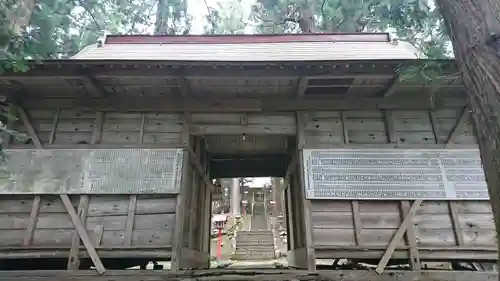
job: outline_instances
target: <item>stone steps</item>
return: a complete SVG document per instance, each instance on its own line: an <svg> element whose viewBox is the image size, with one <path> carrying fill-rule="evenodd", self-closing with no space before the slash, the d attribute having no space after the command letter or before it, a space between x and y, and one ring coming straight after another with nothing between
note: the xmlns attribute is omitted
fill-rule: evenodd
<svg viewBox="0 0 500 281"><path fill-rule="evenodd" d="M271 260L275 258L274 244L274 240L272 231L268 230L254 230L250 231L241 231L237 233L236 240L236 246L235 253L233 256L233 260Z"/></svg>

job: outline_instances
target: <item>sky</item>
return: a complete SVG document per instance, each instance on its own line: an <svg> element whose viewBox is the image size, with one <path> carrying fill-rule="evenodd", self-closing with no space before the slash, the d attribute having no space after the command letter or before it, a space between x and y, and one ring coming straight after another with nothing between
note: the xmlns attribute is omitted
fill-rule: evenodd
<svg viewBox="0 0 500 281"><path fill-rule="evenodd" d="M191 29L191 34L202 34L204 30L204 24L206 21L205 17L207 13L207 8L204 2L206 2L208 6L213 7L217 7L217 5L224 8L224 4L231 3L236 0L188 0L188 12L193 18ZM254 0L241 0L242 5L244 9L250 10L251 4L255 2Z"/></svg>

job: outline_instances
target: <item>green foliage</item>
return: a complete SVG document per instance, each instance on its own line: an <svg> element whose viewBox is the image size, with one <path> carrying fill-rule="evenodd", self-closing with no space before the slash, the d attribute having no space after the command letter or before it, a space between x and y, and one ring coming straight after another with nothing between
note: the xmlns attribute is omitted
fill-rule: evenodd
<svg viewBox="0 0 500 281"><path fill-rule="evenodd" d="M432 83L442 78L446 77L443 68L443 63L439 61L427 61L420 65L404 66L397 69L398 77L399 81L405 83L418 81L423 83L428 84Z"/></svg>
<svg viewBox="0 0 500 281"><path fill-rule="evenodd" d="M449 56L449 40L445 32L441 16L437 10L425 0L323 0L319 1L309 0L258 0L252 8L250 20L254 22L259 33L274 33L278 32L293 33L302 32L301 25L304 21L311 21L316 28L316 32L382 32L393 31L399 40L409 42L419 50L424 58L443 58ZM313 16L306 18L307 12L312 12Z"/></svg>

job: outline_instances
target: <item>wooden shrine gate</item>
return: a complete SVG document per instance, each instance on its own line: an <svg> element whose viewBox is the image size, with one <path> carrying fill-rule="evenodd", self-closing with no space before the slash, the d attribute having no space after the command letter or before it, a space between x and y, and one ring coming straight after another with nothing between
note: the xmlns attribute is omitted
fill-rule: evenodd
<svg viewBox="0 0 500 281"><path fill-rule="evenodd" d="M178 272L182 269L207 269L210 263L210 207L213 179L228 177L284 176L288 241L288 264L314 273L320 259L348 260L375 266L378 273L367 271L329 271L331 281L347 277L358 280L492 280L498 273L480 271L486 263L495 263L498 258L495 227L469 115L459 79L413 85L396 81L394 70L403 63L418 63L398 60L369 60L271 63L227 62L77 61L46 61L25 73L5 73L0 78L11 111L18 119L9 121L8 127L28 135L27 140L4 136L8 160L3 166L0 188L0 270L0 281L21 277L25 280L85 280L127 280L139 274L145 280L164 280L200 275L208 278L212 271ZM451 262L455 271L459 262L471 263L478 272L426 271L430 262ZM173 272L124 271L123 269L149 262L171 261ZM41 273L25 271L39 269L88 269L93 265L102 276L86 271L48 271ZM408 264L410 270L386 272L387 265ZM443 62L445 71L456 73L453 62ZM307 273L296 271L296 279L311 277Z"/></svg>

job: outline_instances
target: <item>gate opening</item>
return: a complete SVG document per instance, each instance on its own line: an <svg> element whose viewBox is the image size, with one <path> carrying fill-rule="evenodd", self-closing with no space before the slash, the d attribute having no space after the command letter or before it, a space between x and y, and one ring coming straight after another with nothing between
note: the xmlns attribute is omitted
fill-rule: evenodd
<svg viewBox="0 0 500 281"><path fill-rule="evenodd" d="M211 266L240 265L248 265L254 267L286 262L287 242L287 226L284 190L284 178L293 155L288 150L290 138L283 136L240 136L205 136L204 140L210 155L209 173L216 186L219 186L220 193L212 196L211 233L210 254L212 261Z"/></svg>

